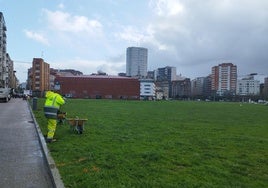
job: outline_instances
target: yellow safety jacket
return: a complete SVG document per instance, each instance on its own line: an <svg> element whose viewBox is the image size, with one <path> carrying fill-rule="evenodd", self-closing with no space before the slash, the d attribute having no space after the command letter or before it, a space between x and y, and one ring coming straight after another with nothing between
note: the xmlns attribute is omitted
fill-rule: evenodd
<svg viewBox="0 0 268 188"><path fill-rule="evenodd" d="M47 91L46 94L46 99L45 103L44 108L45 117L51 119L57 119L57 114L59 109L61 105L65 104L65 102L61 95L58 94L51 91Z"/></svg>

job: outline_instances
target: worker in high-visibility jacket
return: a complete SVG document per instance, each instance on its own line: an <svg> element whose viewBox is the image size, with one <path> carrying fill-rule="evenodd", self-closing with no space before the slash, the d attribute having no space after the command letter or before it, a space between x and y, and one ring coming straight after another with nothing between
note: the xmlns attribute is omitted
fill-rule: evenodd
<svg viewBox="0 0 268 188"><path fill-rule="evenodd" d="M65 104L65 100L64 99L60 94L52 92L53 91L47 91L45 96L46 98L44 109L45 116L47 119L47 127L48 131L46 139L46 142L50 143L51 142L56 140L54 139L53 138L56 130L57 122L57 114L59 110L61 105Z"/></svg>

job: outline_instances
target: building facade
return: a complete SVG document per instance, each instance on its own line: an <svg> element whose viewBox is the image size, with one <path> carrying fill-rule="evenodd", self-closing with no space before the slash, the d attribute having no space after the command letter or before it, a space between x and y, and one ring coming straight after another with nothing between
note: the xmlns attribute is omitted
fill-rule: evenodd
<svg viewBox="0 0 268 188"><path fill-rule="evenodd" d="M43 92L50 90L50 65L47 63L41 58L33 58L32 67L28 73L28 82L29 82L31 87L29 88L31 89L34 96L41 96L45 93Z"/></svg>
<svg viewBox="0 0 268 188"><path fill-rule="evenodd" d="M170 88L170 83L167 81L157 81L155 82L156 86L156 96L157 94L156 98L159 99L165 99L165 100L169 99L169 94L171 89Z"/></svg>
<svg viewBox="0 0 268 188"><path fill-rule="evenodd" d="M7 54L6 45L6 38L7 40L6 32L7 30L4 17L2 12L0 12L0 87L8 87L8 65L6 59L6 52Z"/></svg>
<svg viewBox="0 0 268 188"><path fill-rule="evenodd" d="M77 76L81 75L80 76L84 74L80 71L72 69L56 69L50 68L50 90L54 90L55 88L54 81L57 76Z"/></svg>
<svg viewBox="0 0 268 188"><path fill-rule="evenodd" d="M141 79L139 80L140 82L140 98L146 100L151 100L155 99L156 95L156 87L153 79Z"/></svg>
<svg viewBox="0 0 268 188"><path fill-rule="evenodd" d="M204 95L205 85L204 86L205 81L205 77L198 77L194 79L191 82L191 95L195 97L196 96L200 96Z"/></svg>
<svg viewBox="0 0 268 188"><path fill-rule="evenodd" d="M237 89L236 94L239 95L247 95L245 96L259 95L260 93L260 82L259 80L255 80L253 76L251 76L241 79L237 80Z"/></svg>
<svg viewBox="0 0 268 188"><path fill-rule="evenodd" d="M156 75L158 81L171 81L169 82L176 80L177 75L176 74L176 67L166 66L167 67L159 68L157 70L157 74L156 72L157 77Z"/></svg>
<svg viewBox="0 0 268 188"><path fill-rule="evenodd" d="M268 100L268 77L267 77L263 79L265 80L264 81L262 94L264 98Z"/></svg>
<svg viewBox="0 0 268 188"><path fill-rule="evenodd" d="M156 74L156 78L158 83L162 82L166 83L167 81L168 85L168 94L167 98L171 98L172 96L172 81L177 80L176 69L176 67L166 66L167 67L159 68L157 69ZM164 90L165 90L165 88L161 88Z"/></svg>
<svg viewBox="0 0 268 188"><path fill-rule="evenodd" d="M2 12L0 12L0 87L9 88L16 88L18 84L18 80L17 80L14 69L14 63L7 52L7 33L6 35L7 29L4 17Z"/></svg>
<svg viewBox="0 0 268 188"><path fill-rule="evenodd" d="M6 79L6 83L7 87L12 88L17 88L18 82L18 81L15 74L17 72L15 71L14 70L14 63L11 59L8 53L6 53L6 58L7 70L7 74L8 78Z"/></svg>
<svg viewBox="0 0 268 188"><path fill-rule="evenodd" d="M132 77L145 78L147 75L148 54L148 49L140 47L128 47L126 53L126 76Z"/></svg>
<svg viewBox="0 0 268 188"><path fill-rule="evenodd" d="M191 83L191 94L193 98L204 99L211 99L212 95L211 90L211 75L204 77L198 77L192 80Z"/></svg>
<svg viewBox="0 0 268 188"><path fill-rule="evenodd" d="M222 96L226 94L230 94L234 95L236 91L237 81L237 66L232 64L233 63L223 63L216 66L212 67L211 81L211 84L212 92L214 92L220 96Z"/></svg>
<svg viewBox="0 0 268 188"><path fill-rule="evenodd" d="M76 98L82 98L103 99L125 99L138 100L140 96L140 81L136 78L125 77L102 75L85 75L83 76L59 76L55 78L55 86L61 94L67 97Z"/></svg>
<svg viewBox="0 0 268 188"><path fill-rule="evenodd" d="M211 86L211 75L207 76L206 75L204 82L204 97L207 98L213 97L212 96L212 94L211 89L212 91Z"/></svg>
<svg viewBox="0 0 268 188"><path fill-rule="evenodd" d="M172 92L171 97L175 99L186 99L190 97L191 95L191 82L189 78L184 78L180 80L176 80L172 81L172 89L171 87Z"/></svg>

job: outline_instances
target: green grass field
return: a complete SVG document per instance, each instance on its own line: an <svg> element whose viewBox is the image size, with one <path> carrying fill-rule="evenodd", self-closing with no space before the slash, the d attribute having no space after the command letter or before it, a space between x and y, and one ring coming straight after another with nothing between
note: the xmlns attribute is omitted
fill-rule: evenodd
<svg viewBox="0 0 268 188"><path fill-rule="evenodd" d="M164 187L255 187L268 187L268 106L253 104L203 102L157 101L90 100L71 99L62 107L62 111L67 111L69 119L76 116L83 118L88 118L83 134L79 135L71 131L68 124L58 125L56 133L57 142L48 145L52 155L63 179L65 186L70 188L77 187ZM34 111L36 118L43 133L46 134L46 122L42 107L45 99L38 99L38 110Z"/></svg>

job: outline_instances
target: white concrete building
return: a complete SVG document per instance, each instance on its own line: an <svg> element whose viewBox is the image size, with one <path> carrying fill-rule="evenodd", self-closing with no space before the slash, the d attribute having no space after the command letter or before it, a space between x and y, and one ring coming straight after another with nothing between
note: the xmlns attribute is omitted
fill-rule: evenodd
<svg viewBox="0 0 268 188"><path fill-rule="evenodd" d="M247 95L245 96L252 95L259 95L260 93L260 82L259 80L255 80L251 78L243 78L245 79L238 80L237 83L237 89L236 94L239 95Z"/></svg>
<svg viewBox="0 0 268 188"><path fill-rule="evenodd" d="M155 84L153 79L140 79L140 99L146 99L151 100L155 99L156 93L156 89Z"/></svg>

